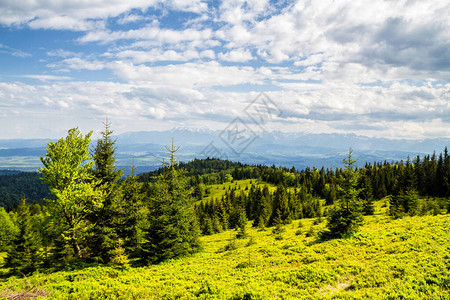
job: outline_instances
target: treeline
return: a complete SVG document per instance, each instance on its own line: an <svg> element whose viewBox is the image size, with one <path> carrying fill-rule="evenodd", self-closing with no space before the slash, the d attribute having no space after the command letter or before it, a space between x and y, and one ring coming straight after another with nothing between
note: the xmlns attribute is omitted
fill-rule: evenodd
<svg viewBox="0 0 450 300"><path fill-rule="evenodd" d="M222 198L208 201L202 201L196 206L203 234L215 233L227 228L236 228L239 215L253 221L254 226L270 226L277 217L284 223L301 218L321 217L327 214L328 208L335 205L337 199L345 198L347 192L342 183L342 178L346 176L346 169L307 168L298 172L293 168L289 169L280 167L252 166L245 165L227 170L221 177L241 180L246 179L256 179L277 185L275 193L270 193L268 189L261 189L256 186L246 187L246 191L230 188ZM390 214L396 217L400 217L406 214L410 215L431 213L438 214L443 208L450 212L450 158L446 147L443 154L426 155L422 160L418 155L412 163L409 158L404 162L366 164L364 168L354 169L356 174L354 188L358 202L360 213L367 215L374 214L373 201L389 196L390 208ZM192 177L190 182L198 201L210 193L204 184L213 174ZM324 199L325 205L323 210L319 199ZM419 202L419 196L426 197L425 201Z"/></svg>
<svg viewBox="0 0 450 300"><path fill-rule="evenodd" d="M187 163L183 162L178 163L175 168L178 170L184 170L186 176L190 177L208 174L218 173L219 177L224 181L222 174L224 175L228 173L223 171L228 171L237 168L241 168L249 165L238 162L233 162L228 160L224 160L212 158L208 158L204 159L195 159ZM159 176L164 172L164 168L159 168L159 169L139 175L139 181L151 181L155 176ZM207 180L208 176L205 176L203 178Z"/></svg>

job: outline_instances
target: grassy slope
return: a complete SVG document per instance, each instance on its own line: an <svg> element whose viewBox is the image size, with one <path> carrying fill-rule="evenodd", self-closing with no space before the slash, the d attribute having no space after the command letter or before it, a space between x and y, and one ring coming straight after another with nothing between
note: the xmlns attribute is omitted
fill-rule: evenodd
<svg viewBox="0 0 450 300"><path fill-rule="evenodd" d="M93 267L80 270L64 271L51 274L36 274L26 279L10 278L0 283L0 293L5 295L30 289L45 291L54 299L138 299L149 298L162 299L185 298L224 299L248 299L252 298L273 299L309 298L313 299L346 298L375 299L379 298L436 299L450 299L450 215L415 217L393 220L382 214L366 217L366 223L353 238L318 242L314 234L309 236L311 225L315 232L324 227L324 222L314 226L312 219L302 220L303 227L299 230L299 220L287 226L281 240L276 238L270 229L263 231L248 229L249 238L234 240L235 232L230 231L202 238L205 250L193 256L167 262L154 266L118 270L108 267ZM238 249L225 251L225 247L233 240ZM379 214L383 209L379 201L377 205Z"/></svg>

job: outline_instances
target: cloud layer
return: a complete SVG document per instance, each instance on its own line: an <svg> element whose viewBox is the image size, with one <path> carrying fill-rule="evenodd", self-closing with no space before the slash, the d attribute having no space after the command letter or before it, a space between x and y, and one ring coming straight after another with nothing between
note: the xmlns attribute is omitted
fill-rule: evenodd
<svg viewBox="0 0 450 300"><path fill-rule="evenodd" d="M243 109L263 90L284 112L268 124L266 130L354 133L371 136L397 138L450 137L450 83L450 30L448 14L450 7L449 1L298 1L294 3L265 1L226 1L222 2L188 1L49 1L3 1L0 10L0 31L16 31L19 35L31 29L49 40L57 36L63 43L44 48L42 57L8 44L6 39L0 46L0 58L29 59L42 66L41 74L25 67L19 76L10 69L5 69L0 86L0 126L10 129L0 137L59 137L69 127L99 128L105 117L112 119L118 131L164 129L174 127L187 127L221 129L237 116L245 117Z"/></svg>

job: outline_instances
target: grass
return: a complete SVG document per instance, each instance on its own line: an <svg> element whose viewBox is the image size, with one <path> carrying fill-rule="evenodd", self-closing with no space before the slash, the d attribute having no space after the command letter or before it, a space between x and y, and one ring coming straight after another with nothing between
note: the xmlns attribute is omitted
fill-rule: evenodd
<svg viewBox="0 0 450 300"><path fill-rule="evenodd" d="M351 238L323 241L318 240L317 233L325 228L325 221L314 226L314 219L303 219L301 229L298 220L286 226L281 234L273 234L271 228L263 231L248 227L248 238L235 239L236 231L229 231L202 238L204 250L192 256L165 262L159 265L121 270L105 266L98 266L46 274L35 274L27 278L6 277L0 284L0 294L6 296L19 293L33 288L53 299L259 299L439 299L450 299L450 215L411 217L394 220L384 214L365 217L365 225ZM383 208L382 200L375 204L379 214Z"/></svg>

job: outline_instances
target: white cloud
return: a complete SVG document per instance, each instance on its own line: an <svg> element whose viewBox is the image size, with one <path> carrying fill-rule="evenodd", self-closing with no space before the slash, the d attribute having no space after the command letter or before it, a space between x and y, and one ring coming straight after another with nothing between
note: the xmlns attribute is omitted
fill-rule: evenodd
<svg viewBox="0 0 450 300"><path fill-rule="evenodd" d="M150 62L171 61L188 61L200 58L200 54L194 50L187 50L183 52L178 52L171 50L162 51L159 49L153 49L149 51L139 51L127 50L112 54L116 57L120 59L131 59L134 63L139 64Z"/></svg>
<svg viewBox="0 0 450 300"><path fill-rule="evenodd" d="M72 78L67 76L63 76L45 75L21 75L20 77L35 79L36 79L43 82L48 81L56 81L67 80L71 80Z"/></svg>
<svg viewBox="0 0 450 300"><path fill-rule="evenodd" d="M102 62L97 60L88 60L81 58L77 57L73 57L71 58L67 58L57 63L54 63L48 64L48 67L63 70L67 68L74 70L88 70L92 71L99 70L103 69L105 67L105 63Z"/></svg>
<svg viewBox="0 0 450 300"><path fill-rule="evenodd" d="M225 53L219 53L218 57L220 60L234 62L247 62L253 59L253 57L249 50L240 49L236 49Z"/></svg>
<svg viewBox="0 0 450 300"><path fill-rule="evenodd" d="M32 28L55 29L65 29L79 31L91 30L98 27L98 21L104 20L110 17L116 17L133 9L144 10L150 7L154 7L162 3L168 6L181 11L201 12L207 9L205 3L196 0L190 1L183 1L173 0L168 2L157 0L130 0L126 1L118 0L105 0L83 1L74 0L54 1L50 0L30 1L4 0L0 8L0 24L11 26L17 26L26 24Z"/></svg>
<svg viewBox="0 0 450 300"><path fill-rule="evenodd" d="M180 30L162 29L153 25L142 28L126 31L93 31L80 38L79 41L84 43L89 42L100 42L105 43L120 40L150 40L153 42L173 44L189 41L204 40L211 38L213 32L209 29L202 30L190 29Z"/></svg>

